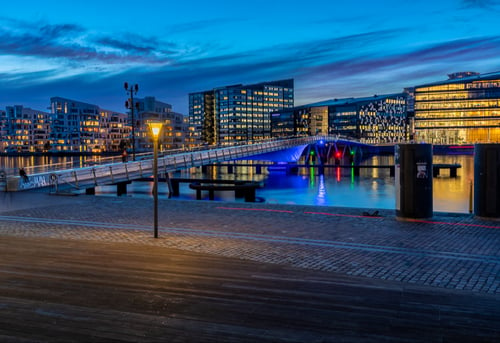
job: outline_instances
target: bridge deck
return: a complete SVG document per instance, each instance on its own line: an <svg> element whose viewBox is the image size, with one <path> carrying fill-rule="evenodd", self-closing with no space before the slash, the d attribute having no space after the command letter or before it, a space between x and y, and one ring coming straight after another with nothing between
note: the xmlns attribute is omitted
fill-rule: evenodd
<svg viewBox="0 0 500 343"><path fill-rule="evenodd" d="M51 187L57 192L68 189L83 189L103 185L114 184L152 176L153 172L153 158L147 158L139 161L121 162L63 170L46 171L30 175L27 180L16 176L7 176L6 187L7 191L17 191ZM159 173L166 173L210 164L238 159L294 147L303 149L308 145L326 137L314 136L280 140L275 140L254 144L239 146L216 148L208 148L204 150L185 152L163 156L158 159L158 165Z"/></svg>

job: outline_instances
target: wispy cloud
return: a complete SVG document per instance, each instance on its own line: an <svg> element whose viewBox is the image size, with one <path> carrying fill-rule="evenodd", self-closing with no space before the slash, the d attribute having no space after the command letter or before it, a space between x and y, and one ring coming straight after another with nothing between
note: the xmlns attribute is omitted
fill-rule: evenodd
<svg viewBox="0 0 500 343"><path fill-rule="evenodd" d="M8 23L0 34L0 54L36 57L44 59L57 59L72 65L77 61L84 63L91 61L107 64L125 64L129 63L154 64L164 64L170 62L169 56L176 54L174 45L162 42L155 38L146 38L136 35L125 35L120 38L102 35L97 36L81 26L68 24L60 25L53 25L49 24L37 25L16 21L3 19L4 23Z"/></svg>
<svg viewBox="0 0 500 343"><path fill-rule="evenodd" d="M495 35L454 39L432 37L432 44L416 39L419 29L380 29L339 36L332 30L331 36L323 39L308 39L298 43L275 43L251 49L223 49L227 42L201 39L202 43L170 38L185 32L207 32L228 22L218 19L210 19L175 25L166 29L169 34L145 35L122 32L112 33L93 31L83 26L71 24L55 25L40 21L32 22L0 17L0 62L8 60L2 56L11 56L34 64L28 68L23 64L17 64L16 68L0 68L0 94L16 99L16 90L21 87L47 99L56 95L79 99L117 110L123 108L123 81L136 82L141 85L141 95L154 95L167 102L175 101L174 110L186 113L188 93L236 83L250 83L295 77L297 104L324 99L398 92L404 87L426 82L456 71L469 70L483 72L493 70L474 70L476 66L494 65L500 54L500 37ZM496 1L480 1L462 0L462 6L482 7L495 5Z"/></svg>

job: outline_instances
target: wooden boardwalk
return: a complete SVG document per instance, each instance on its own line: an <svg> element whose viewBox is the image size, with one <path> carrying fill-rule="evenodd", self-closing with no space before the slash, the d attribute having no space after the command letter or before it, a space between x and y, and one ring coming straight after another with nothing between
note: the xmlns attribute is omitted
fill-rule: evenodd
<svg viewBox="0 0 500 343"><path fill-rule="evenodd" d="M0 241L0 341L5 342L500 342L500 299L496 296L422 286L294 268L139 244L3 236Z"/></svg>

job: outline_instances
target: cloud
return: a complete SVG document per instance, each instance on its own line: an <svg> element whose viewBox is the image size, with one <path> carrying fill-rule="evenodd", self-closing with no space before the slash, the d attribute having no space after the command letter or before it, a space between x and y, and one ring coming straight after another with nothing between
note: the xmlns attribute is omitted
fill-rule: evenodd
<svg viewBox="0 0 500 343"><path fill-rule="evenodd" d="M16 55L21 59L34 58L49 62L43 69L0 74L0 92L9 99L27 99L20 91L23 86L30 97L46 97L47 104L52 96L61 96L96 104L108 109L123 110L123 102L126 97L122 87L124 81L140 84L140 96L151 95L162 101L172 103L175 111L187 114L187 94L236 83L248 84L281 79L295 78L296 104L302 104L326 99L400 92L403 88L441 79L451 72L467 70L484 72L493 70L476 70L478 66L498 65L497 57L500 53L500 37L494 36L447 40L431 44L421 41L416 45L407 44L412 30L379 30L323 39L309 40L298 43L283 43L247 51L226 53L218 41L191 44L164 41L161 37L122 33L113 34L92 32L81 26L68 24L52 25L45 23L31 23L0 17L0 22L5 28L0 34L0 55ZM184 31L202 30L219 24L219 20L206 20L175 26L171 30Z"/></svg>
<svg viewBox="0 0 500 343"><path fill-rule="evenodd" d="M385 56L374 56L370 54L361 55L356 58L343 58L317 66L305 67L302 74L307 76L312 80L319 82L334 78L346 78L355 75L367 75L382 71L391 72L395 75L394 71L403 68L414 69L416 65L422 68L437 64L450 66L457 65L463 65L470 61L475 61L483 59L495 59L500 52L500 37L487 37L489 38L470 39L454 40L456 41L438 43L415 50L403 52Z"/></svg>
<svg viewBox="0 0 500 343"><path fill-rule="evenodd" d="M121 39L103 35L96 37L83 27L69 24L58 25L42 24L35 25L14 20L7 20L3 17L3 22L8 24L0 34L0 55L11 55L37 57L43 59L53 59L74 66L75 62L86 63L90 61L107 64L163 64L171 62L170 55L175 55L175 51L171 50L172 45L165 44L153 38L145 38L134 35L126 35Z"/></svg>

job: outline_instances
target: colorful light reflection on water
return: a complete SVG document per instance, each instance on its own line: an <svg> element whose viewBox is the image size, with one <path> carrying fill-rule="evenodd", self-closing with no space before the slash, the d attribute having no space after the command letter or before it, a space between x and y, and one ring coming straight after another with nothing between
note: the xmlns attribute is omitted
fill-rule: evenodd
<svg viewBox="0 0 500 343"><path fill-rule="evenodd" d="M317 168L300 168L298 175L292 175L281 172L267 172L257 175L254 168L248 167L237 167L234 174L227 174L225 167L215 168L208 168L207 174L202 173L200 168L177 173L173 177L177 176L197 178L216 178L261 181L265 184L264 188L258 190L256 195L266 203L367 208L395 209L395 190L394 177L390 176L389 170L384 168L360 169L360 176L355 176L353 168L325 168L323 174L319 174ZM458 170L458 175L455 179L449 177L448 171L444 170L441 176L434 178L433 187L433 205L434 211L468 213L471 182L473 181L473 156L467 155L439 156L434 155L434 163L459 163L463 167ZM10 157L0 156L1 165L11 168L41 164L45 162L44 157ZM151 197L152 184L145 182L135 182L128 186L128 196L137 197ZM366 165L394 165L393 156L374 156L362 163ZM196 200L195 191L189 189L189 184L181 184L180 188L181 194L179 199ZM97 187L96 194L103 196L116 196L116 186ZM235 199L233 192L216 192L216 200L229 201L244 201L241 199ZM167 198L168 190L165 184L159 183L159 198ZM65 162L70 158L65 156L64 160L51 162ZM77 157L78 161L83 158Z"/></svg>

